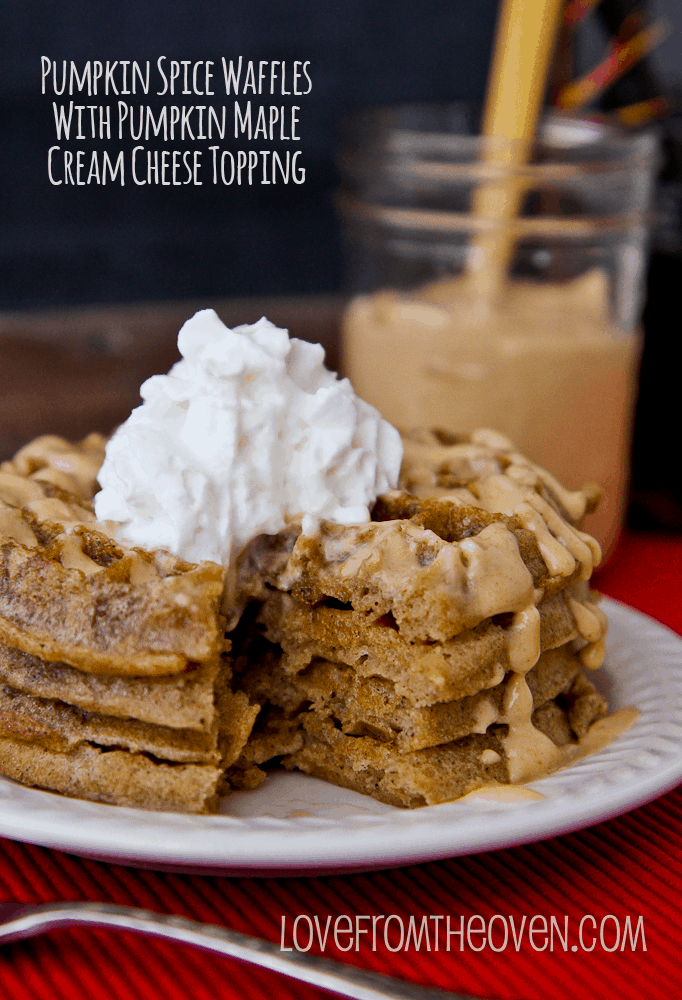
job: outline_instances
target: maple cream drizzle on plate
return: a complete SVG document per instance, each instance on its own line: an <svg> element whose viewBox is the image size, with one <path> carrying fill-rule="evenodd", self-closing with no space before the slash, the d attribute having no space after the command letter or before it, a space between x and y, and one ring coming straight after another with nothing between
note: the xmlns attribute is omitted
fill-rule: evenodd
<svg viewBox="0 0 682 1000"><path fill-rule="evenodd" d="M628 706L593 723L589 730L579 743L555 748L558 752L558 766L535 777L542 777L554 771L559 770L600 751L614 742L634 725L641 713L636 707ZM492 785L483 785L460 798L459 802L481 799L493 801L514 803L545 799L544 795L535 789L520 785Z"/></svg>

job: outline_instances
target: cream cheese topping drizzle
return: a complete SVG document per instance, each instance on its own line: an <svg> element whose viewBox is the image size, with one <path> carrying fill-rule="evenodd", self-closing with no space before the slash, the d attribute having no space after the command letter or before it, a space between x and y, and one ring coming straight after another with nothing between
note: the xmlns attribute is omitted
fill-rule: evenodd
<svg viewBox="0 0 682 1000"><path fill-rule="evenodd" d="M470 503L493 513L515 516L524 528L533 534L551 577L587 581L602 555L596 541L570 524L551 501L553 497L570 519L577 522L587 510L587 492L566 490L556 479L514 450L512 443L500 433L484 429L472 433L469 443L443 444L427 433L419 439L406 440L401 486L420 497L440 497L462 504ZM540 656L540 616L535 604L544 598L543 589L531 590L523 607L516 607L512 623L506 630L508 664L510 671L497 721L509 727L503 741L511 783L526 781L559 767L566 754L532 724L533 698L524 676ZM577 652L584 667L595 668L603 662L606 617L592 602L570 592L578 585L570 583L567 589L567 605L573 617L579 641L586 644ZM486 579L477 579L475 586L486 589ZM506 569L501 563L497 571L503 575Z"/></svg>
<svg viewBox="0 0 682 1000"><path fill-rule="evenodd" d="M105 439L101 434L93 433L74 445L59 436L47 435L35 439L20 450L11 461L2 464L1 472L10 472L29 480L51 483L81 499L91 499L98 488L96 477L103 460L105 451Z"/></svg>
<svg viewBox="0 0 682 1000"><path fill-rule="evenodd" d="M98 572L103 568L83 552L82 545L82 539L77 535L61 534L56 540L59 547L59 556L62 566L67 569L78 569L86 576L90 576Z"/></svg>
<svg viewBox="0 0 682 1000"><path fill-rule="evenodd" d="M605 640L603 638L595 642L589 644L579 651L579 657L583 666L589 669L597 669L602 666L605 654Z"/></svg>
<svg viewBox="0 0 682 1000"><path fill-rule="evenodd" d="M514 444L504 434L485 428L473 432L471 436L472 443L486 446L503 455L512 468L517 467L529 470L555 495L566 511L573 520L578 520L584 516L586 508L586 497L583 491L569 491L554 477L549 472L530 461L527 457L516 451Z"/></svg>
<svg viewBox="0 0 682 1000"><path fill-rule="evenodd" d="M34 533L18 511L9 507L0 506L0 534L9 538L29 548L35 548L38 544Z"/></svg>
<svg viewBox="0 0 682 1000"><path fill-rule="evenodd" d="M39 523L59 523L64 529L54 539L61 564L67 569L76 569L89 576L102 571L103 567L98 564L83 551L83 539L75 530L79 528L103 530L88 511L52 497L45 497L39 481L24 479L20 476L5 472L0 475L0 532L14 541L33 549L38 545L35 535L28 522L19 512L23 509L31 513Z"/></svg>
<svg viewBox="0 0 682 1000"><path fill-rule="evenodd" d="M635 724L641 713L637 708L629 706L619 710L613 714L595 721L578 744L570 744L558 749L559 753L558 763L551 770L561 769L600 751L611 744ZM457 801L464 802L478 799L510 803L543 799L544 795L540 792L524 785L490 785L481 785ZM481 755L481 761L488 764L495 763L499 756L493 751L486 750Z"/></svg>
<svg viewBox="0 0 682 1000"><path fill-rule="evenodd" d="M51 481L34 476L27 478L7 470L0 472L0 534L31 549L37 548L38 541L29 521L21 512L26 511L38 524L59 525L61 529L53 538L53 551L65 569L81 571L87 578L103 571L105 567L94 560L83 550L84 540L82 532L94 532L113 539L114 527L97 521L94 515L84 506L46 495L45 490ZM134 550L129 550L117 543L125 552L129 567L129 581L134 584L145 583L159 578L159 573L153 561Z"/></svg>
<svg viewBox="0 0 682 1000"><path fill-rule="evenodd" d="M37 438L19 451L11 461L3 463L0 472L0 530L5 536L30 548L36 548L37 540L27 520L19 512L24 509L34 516L38 522L60 524L64 530L56 536L55 541L60 561L66 569L78 569L88 577L104 569L83 551L83 539L76 531L79 527L111 534L106 525L98 524L94 516L86 508L46 494L46 486L52 485L82 500L92 497L97 488L96 476L104 456L105 439L100 434L91 434L79 443L72 444L57 436L49 435Z"/></svg>
<svg viewBox="0 0 682 1000"><path fill-rule="evenodd" d="M39 484L29 479L26 479L15 473L3 470L0 474L0 502L7 506L20 509L32 502L44 499L44 491Z"/></svg>
<svg viewBox="0 0 682 1000"><path fill-rule="evenodd" d="M522 560L514 534L503 523L493 523L474 536L455 542L446 542L433 532L404 521L387 521L336 531L333 526L321 529L315 540L321 551L320 586L333 595L339 579L366 580L368 588L367 606L358 600L358 610L370 610L377 592L386 601L407 638L445 640L499 613L525 611L532 603L534 591L532 576ZM290 589L303 572L305 557L296 549L277 585L284 590ZM334 567L326 580L325 565Z"/></svg>
<svg viewBox="0 0 682 1000"><path fill-rule="evenodd" d="M510 782L515 783L528 780L557 766L561 758L560 751L551 740L533 726L531 719L533 708L533 698L524 676L513 672L508 681L504 695L499 721L508 725L508 735L503 739Z"/></svg>
<svg viewBox="0 0 682 1000"><path fill-rule="evenodd" d="M531 606L515 614L507 631L507 649L511 670L516 674L525 675L536 663L540 655L540 615L536 607Z"/></svg>
<svg viewBox="0 0 682 1000"><path fill-rule="evenodd" d="M528 503L522 503L513 511L524 527L533 533L537 541L541 553L551 576L566 577L571 577L576 567L575 559L565 546L552 535L541 513Z"/></svg>
<svg viewBox="0 0 682 1000"><path fill-rule="evenodd" d="M540 513L548 528L554 537L570 554L580 566L580 578L586 581L590 578L595 562L595 551L580 536L544 499L537 494L533 494L527 498L527 503Z"/></svg>
<svg viewBox="0 0 682 1000"><path fill-rule="evenodd" d="M603 613L595 606L588 608L585 604L568 595L567 602L575 621L576 627L580 635L590 643L598 642L603 636L606 621L602 619Z"/></svg>

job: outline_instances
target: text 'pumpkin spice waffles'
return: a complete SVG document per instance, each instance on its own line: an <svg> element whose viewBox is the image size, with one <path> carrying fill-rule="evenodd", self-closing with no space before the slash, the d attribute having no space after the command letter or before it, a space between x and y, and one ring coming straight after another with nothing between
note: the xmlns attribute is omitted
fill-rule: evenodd
<svg viewBox="0 0 682 1000"><path fill-rule="evenodd" d="M178 340L186 360L143 386L144 403L118 442L96 503L128 519L118 524L96 519L93 504L105 442L96 434L75 445L53 437L37 439L0 468L0 772L25 784L108 803L185 812L212 811L228 787L253 788L277 762L406 808L449 801L484 785L524 782L565 763L606 706L584 673L602 664L606 622L588 582L600 555L597 543L578 529L583 516L598 503L598 488L569 491L514 450L509 440L486 430L461 439L437 430L406 434L401 474L398 433L323 367L320 350L289 338L266 322L228 332L213 313L189 320ZM227 412L225 399L237 414L221 427L232 466L210 478L216 446L206 435ZM286 410L258 416L257 399L272 400L274 384ZM274 461L272 420L281 420L277 440L287 453ZM204 543L226 563L200 561ZM177 526L177 547L162 533ZM140 477L134 490L118 473ZM260 480L272 481L259 502Z"/></svg>

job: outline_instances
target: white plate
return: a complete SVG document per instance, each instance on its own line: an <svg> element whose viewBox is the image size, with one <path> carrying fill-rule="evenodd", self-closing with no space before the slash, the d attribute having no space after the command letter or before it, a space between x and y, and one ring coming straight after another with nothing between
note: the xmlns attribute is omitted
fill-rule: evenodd
<svg viewBox="0 0 682 1000"><path fill-rule="evenodd" d="M410 811L394 808L301 774L276 773L253 792L235 793L223 800L221 815L205 817L153 813L69 799L0 779L0 835L106 860L143 867L235 875L316 874L388 867L518 845L583 828L635 808L668 790L682 780L682 638L642 614L608 599L604 601L610 625L602 687L612 709L634 704L642 713L635 725L608 748L530 786L545 796L539 800L511 803L477 800L457 802Z"/></svg>

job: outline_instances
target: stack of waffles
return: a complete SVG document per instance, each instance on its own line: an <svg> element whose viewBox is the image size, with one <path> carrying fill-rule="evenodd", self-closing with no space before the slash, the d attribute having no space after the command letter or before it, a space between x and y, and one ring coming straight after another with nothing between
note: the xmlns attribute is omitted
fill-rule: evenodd
<svg viewBox="0 0 682 1000"><path fill-rule="evenodd" d="M305 538L295 524L277 536L260 536L245 549L239 568L240 587L254 600L234 634L237 686L263 707L250 738L232 771L233 779L273 760L398 806L416 807L455 799L483 785L523 782L555 768L570 757L593 721L606 712L606 705L585 674L602 663L606 622L588 582L600 555L597 543L577 527L583 516L599 502L596 487L570 492L518 453L507 439L486 430L462 439L438 431L407 435L400 490L377 501L371 523L352 528L323 522L315 536Z"/></svg>
<svg viewBox="0 0 682 1000"><path fill-rule="evenodd" d="M253 788L276 761L399 806L414 807L452 800L484 785L524 782L568 760L606 706L584 673L602 664L606 624L588 583L600 549L577 525L599 499L596 488L570 492L515 451L509 441L488 431L460 439L437 431L407 435L400 489L377 500L369 523L350 527L322 521L316 533L304 536L295 521L277 535L256 537L247 545L230 577L229 603L224 590L224 569L212 563L191 564L166 552L130 548L115 537L115 526L96 522L91 504L105 441L95 434L74 446L58 438L39 438L0 468L0 772L23 783L73 796L148 809L211 812L227 787Z"/></svg>
<svg viewBox="0 0 682 1000"><path fill-rule="evenodd" d="M220 607L225 572L214 563L191 564L162 551L148 552L115 542L107 526L96 521L90 500L97 488L95 478L104 454L104 439L93 434L76 446L54 437L38 439L0 468L0 772L20 782L77 797L156 810L203 812L215 809L226 770L241 754L259 709L242 693L234 693Z"/></svg>

